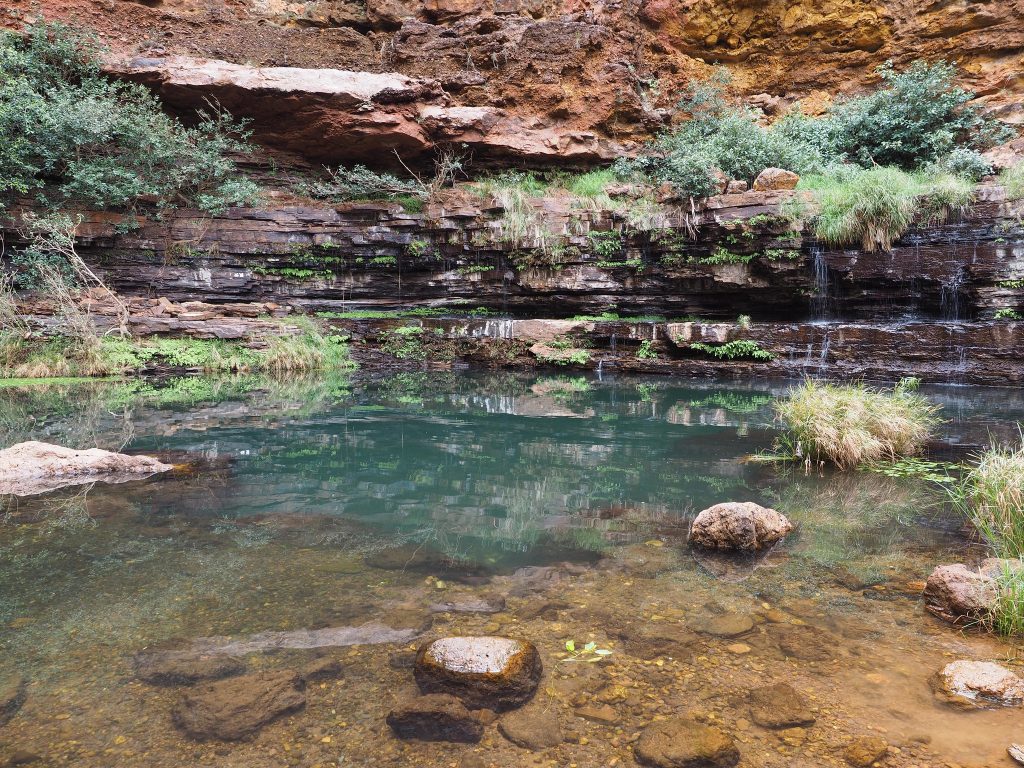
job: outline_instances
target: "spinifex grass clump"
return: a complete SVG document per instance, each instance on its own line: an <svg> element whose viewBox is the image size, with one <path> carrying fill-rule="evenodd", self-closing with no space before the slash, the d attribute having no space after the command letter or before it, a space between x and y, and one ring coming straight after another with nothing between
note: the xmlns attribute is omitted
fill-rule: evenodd
<svg viewBox="0 0 1024 768"><path fill-rule="evenodd" d="M964 474L958 487L951 491L955 503L965 512L999 557L1010 558L1024 558L1024 444L1014 447L994 445L977 457L977 463Z"/></svg>
<svg viewBox="0 0 1024 768"><path fill-rule="evenodd" d="M936 423L938 407L916 392L918 380L904 378L892 390L872 389L861 383L838 385L808 380L776 406L778 416L788 432L786 439L794 456L814 461L829 461L844 469L867 463L913 455L920 451Z"/></svg>

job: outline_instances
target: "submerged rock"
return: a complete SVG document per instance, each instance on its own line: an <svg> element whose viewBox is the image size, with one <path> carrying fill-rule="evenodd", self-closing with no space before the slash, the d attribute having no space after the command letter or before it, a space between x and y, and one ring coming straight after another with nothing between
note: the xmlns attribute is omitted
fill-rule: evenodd
<svg viewBox="0 0 1024 768"><path fill-rule="evenodd" d="M784 656L810 662L823 662L831 660L834 656L834 649L838 643L835 636L817 627L788 624L773 624L769 632L770 636L777 642L780 651Z"/></svg>
<svg viewBox="0 0 1024 768"><path fill-rule="evenodd" d="M407 544L375 552L365 557L365 565L379 569L433 574L449 580L470 583L485 583L491 574L485 566L469 561L455 559L444 553L421 544Z"/></svg>
<svg viewBox="0 0 1024 768"><path fill-rule="evenodd" d="M171 711L176 725L189 736L198 740L217 739L231 741L245 739L276 718L304 707L306 702L302 679L297 673L287 671L257 673L223 680L189 689Z"/></svg>
<svg viewBox="0 0 1024 768"><path fill-rule="evenodd" d="M429 607L432 612L480 613L498 613L505 610L506 606L505 598L498 594L486 594L481 596L468 595L456 596L443 602L433 604Z"/></svg>
<svg viewBox="0 0 1024 768"><path fill-rule="evenodd" d="M386 722L399 738L468 743L478 742L482 737L485 727L466 707L459 699L447 694L438 693L408 698L395 706L386 717Z"/></svg>
<svg viewBox="0 0 1024 768"><path fill-rule="evenodd" d="M694 520L689 536L690 545L708 549L754 551L770 547L792 530L793 526L785 516L775 510L749 502L728 502L715 505L700 512Z"/></svg>
<svg viewBox="0 0 1024 768"><path fill-rule="evenodd" d="M512 743L523 748L536 751L555 746L561 743L564 737L555 712L548 711L535 704L531 705L511 713L501 719L498 726L500 733Z"/></svg>
<svg viewBox="0 0 1024 768"><path fill-rule="evenodd" d="M132 456L110 452L96 448L81 451L37 441L27 441L0 451L0 494L31 495L47 492L68 485L95 480L121 482L171 470L173 466L147 456Z"/></svg>
<svg viewBox="0 0 1024 768"><path fill-rule="evenodd" d="M542 675L542 663L536 647L528 641L502 637L483 636L479 637L451 637L437 640L422 647L417 654L414 676L423 693L446 693L456 696L471 708L486 708L502 711L521 706L533 696Z"/></svg>
<svg viewBox="0 0 1024 768"><path fill-rule="evenodd" d="M887 753L888 746L884 739L876 736L865 736L854 739L846 748L843 754L845 761L855 768L870 768L875 762L884 758Z"/></svg>
<svg viewBox="0 0 1024 768"><path fill-rule="evenodd" d="M13 718L23 705L27 697L27 681L21 675L10 675L5 677L0 677L0 725L4 725Z"/></svg>
<svg viewBox="0 0 1024 768"><path fill-rule="evenodd" d="M215 680L241 674L245 671L245 665L237 659L221 654L207 654L191 650L153 650L137 654L134 659L135 674L138 679L154 685L187 685L206 680Z"/></svg>
<svg viewBox="0 0 1024 768"><path fill-rule="evenodd" d="M778 683L752 690L749 697L752 720L762 727L776 729L813 725L815 718L808 708L800 695L787 683Z"/></svg>
<svg viewBox="0 0 1024 768"><path fill-rule="evenodd" d="M677 717L652 724L644 730L634 748L636 760L642 765L658 768L731 768L739 762L740 754L732 738L719 729L684 718Z"/></svg>
<svg viewBox="0 0 1024 768"><path fill-rule="evenodd" d="M729 612L704 618L696 621L692 626L695 631L721 638L731 638L741 636L752 630L754 626L753 618L749 615Z"/></svg>
<svg viewBox="0 0 1024 768"><path fill-rule="evenodd" d="M305 629L285 631L271 631L259 633L244 639L234 640L224 637L198 638L194 643L194 649L201 652L234 655L245 655L250 653L284 649L308 649L359 645L392 644L406 643L417 638L430 625L425 621L409 628L396 628L376 622L370 622L357 626L327 627L319 629Z"/></svg>
<svg viewBox="0 0 1024 768"><path fill-rule="evenodd" d="M1024 679L1003 667L992 662L958 660L945 666L938 675L937 682L938 692L952 703L965 707L980 707L997 705L1008 706L1018 706L1024 703Z"/></svg>

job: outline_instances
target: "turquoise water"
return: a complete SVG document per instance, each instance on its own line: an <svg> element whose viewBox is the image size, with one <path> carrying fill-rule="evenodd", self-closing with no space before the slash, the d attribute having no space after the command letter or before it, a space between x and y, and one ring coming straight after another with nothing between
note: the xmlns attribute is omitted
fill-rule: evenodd
<svg viewBox="0 0 1024 768"><path fill-rule="evenodd" d="M891 764L1009 765L1003 751L1014 730L1008 712L978 713L969 732L929 697L928 677L952 655L987 658L1008 653L1006 644L955 632L922 614L918 584L936 564L979 556L934 482L862 472L820 475L744 460L771 447L776 436L771 405L786 385L433 373L330 380L194 380L0 390L0 436L5 444L28 438L154 454L188 466L173 474L121 485L98 484L3 500L0 522L0 646L4 667L30 679L25 707L0 732L0 750L26 749L60 765L448 765L471 755L498 765L533 765L533 756L508 743L491 727L478 748L397 742L382 724L392 697L412 683L392 654L442 634L493 632L528 637L542 649L551 685L544 699L578 736L545 755L557 764L631 765L630 735L659 713L697 707L741 736L746 765L831 765L843 738L883 729L902 750ZM364 627L374 623L409 632L412 641L324 646L346 664L344 679L312 688L304 711L266 726L253 741L228 746L193 743L175 730L167 715L178 691L153 688L133 679L131 657L151 646L246 641L261 633ZM763 561L740 565L696 557L684 546L689 519L702 508L724 500L749 500L777 507L799 528ZM1017 389L931 388L947 419L934 455L957 460L995 436L1010 436L1024 413L1024 397ZM613 663L596 671L618 685L657 692L658 705L612 701L622 721L606 727L573 716L581 695L558 682L571 676L557 658L566 638L590 636L614 650ZM789 743L750 725L739 699L754 680L795 678L821 706L820 724ZM640 625L692 627L722 609L751 615L757 627L734 648L735 640L708 639L692 659L650 660L633 655L625 638ZM836 663L782 660L772 640L776 623L819 629ZM298 665L310 651L286 645L284 651L246 655L253 668ZM506 600L505 609L484 615L437 608L497 593ZM894 703L878 707L880 684Z"/></svg>

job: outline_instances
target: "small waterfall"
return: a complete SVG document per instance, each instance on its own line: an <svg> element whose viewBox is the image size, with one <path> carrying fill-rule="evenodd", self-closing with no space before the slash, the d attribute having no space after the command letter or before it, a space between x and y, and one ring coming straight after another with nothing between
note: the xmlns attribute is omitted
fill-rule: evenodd
<svg viewBox="0 0 1024 768"><path fill-rule="evenodd" d="M963 265L959 265L948 282L944 282L941 287L940 298L940 308L942 319L952 321L962 321L962 289L966 281L966 271Z"/></svg>
<svg viewBox="0 0 1024 768"><path fill-rule="evenodd" d="M610 337L610 348L613 355L616 351L617 343L617 338L615 333L612 333Z"/></svg>
<svg viewBox="0 0 1024 768"><path fill-rule="evenodd" d="M823 321L828 318L829 309L828 304L829 282L828 268L825 258L824 249L819 246L813 246L811 252L813 260L814 278L814 287L811 299L812 320Z"/></svg>
<svg viewBox="0 0 1024 768"><path fill-rule="evenodd" d="M485 338L506 339L513 338L514 320L510 319L486 319L483 324L482 331L480 335Z"/></svg>

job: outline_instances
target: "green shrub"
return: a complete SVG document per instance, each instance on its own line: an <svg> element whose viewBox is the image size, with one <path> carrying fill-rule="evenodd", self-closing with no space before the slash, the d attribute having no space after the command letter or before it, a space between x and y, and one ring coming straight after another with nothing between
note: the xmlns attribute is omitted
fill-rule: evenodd
<svg viewBox="0 0 1024 768"><path fill-rule="evenodd" d="M958 147L928 166L930 172L938 174L946 174L976 182L993 172L992 166L979 151L970 148Z"/></svg>
<svg viewBox="0 0 1024 768"><path fill-rule="evenodd" d="M851 468L861 464L913 455L921 450L937 421L938 407L916 392L917 380L905 379L890 390L871 389L862 384L835 385L808 380L776 405L777 414L786 429L785 443L791 456L809 461L830 461L840 468Z"/></svg>
<svg viewBox="0 0 1024 768"><path fill-rule="evenodd" d="M769 361L773 359L773 354L761 348L758 342L751 340L735 340L720 344L711 344L700 342L690 343L689 349L703 353L719 359L729 360L742 359L752 359L762 361Z"/></svg>
<svg viewBox="0 0 1024 768"><path fill-rule="evenodd" d="M28 27L24 36L11 32L0 32L0 204L29 192L47 207L75 204L114 209L135 209L144 198L162 210L184 205L214 212L255 199L258 188L241 176L232 155L248 151L247 132L220 110L200 114L197 124L190 128L162 112L159 101L142 86L108 80L99 73L100 47L94 38L59 24L39 24Z"/></svg>
<svg viewBox="0 0 1024 768"><path fill-rule="evenodd" d="M568 180L566 187L571 194L579 198L600 199L606 197L605 188L616 181L616 173L610 169L600 169L576 176Z"/></svg>
<svg viewBox="0 0 1024 768"><path fill-rule="evenodd" d="M340 167L335 169L326 168L327 178L319 180L305 186L302 191L314 198L338 202L365 200L397 200L410 212L418 212L422 210L422 200L426 197L427 189L419 181L402 179L389 173L375 172L362 165L357 165L351 168ZM417 205L418 200L419 210L413 210Z"/></svg>
<svg viewBox="0 0 1024 768"><path fill-rule="evenodd" d="M951 490L953 500L967 515L999 557L1024 558L1024 445L1004 446L993 444L990 448L978 455L970 468L962 477L958 486Z"/></svg>

